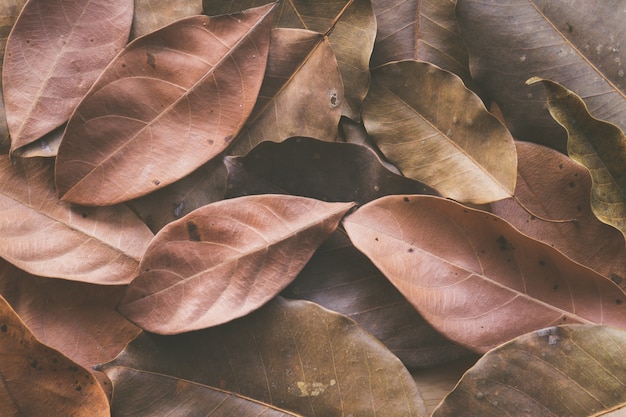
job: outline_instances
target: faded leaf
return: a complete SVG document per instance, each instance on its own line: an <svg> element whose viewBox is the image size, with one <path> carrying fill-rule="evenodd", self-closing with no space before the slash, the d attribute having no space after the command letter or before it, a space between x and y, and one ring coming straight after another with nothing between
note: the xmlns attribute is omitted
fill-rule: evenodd
<svg viewBox="0 0 626 417"><path fill-rule="evenodd" d="M413 61L403 61L384 65L373 71L371 87L363 107L363 120L368 133L387 158L402 171L405 176L421 181L436 189L444 196L460 201L478 204L491 202L511 196L515 186L517 161L513 139L504 126L488 112L478 97L464 86L459 78L428 63Z"/></svg>
<svg viewBox="0 0 626 417"><path fill-rule="evenodd" d="M369 83L369 63L376 34L376 21L370 0L331 0L323 2L304 0L293 0L279 2L275 27L304 29L326 35L336 58L345 89L345 99L336 104L342 114L355 120L360 120L361 103L366 95ZM210 15L240 11L252 6L268 3L269 0L238 0L226 2L219 0L203 0L204 12ZM295 133L289 136L316 136L304 133Z"/></svg>
<svg viewBox="0 0 626 417"><path fill-rule="evenodd" d="M545 96L540 87L529 87L524 84L528 78L535 76L553 80L580 94L594 117L612 122L626 130L626 79L623 65L626 61L626 47L622 44L626 36L626 3L620 0L595 0L580 2L572 2L565 0L514 0L505 2L473 0L458 0L456 11L461 32L469 50L472 76L499 105L514 136L519 139L536 141L564 150L565 138L562 131L550 118L543 104Z"/></svg>
<svg viewBox="0 0 626 417"><path fill-rule="evenodd" d="M12 152L12 157L28 158L35 157L56 157L62 139L66 124L63 124L40 138L34 142L28 144Z"/></svg>
<svg viewBox="0 0 626 417"><path fill-rule="evenodd" d="M115 391L111 406L113 415L117 417L135 416L133 417L165 415L169 417L213 417L226 416L249 417L287 417L296 415L276 408L241 396L204 385L164 375L123 367L114 367L106 369L107 374L113 382Z"/></svg>
<svg viewBox="0 0 626 417"><path fill-rule="evenodd" d="M250 117L228 153L232 155L244 155L260 142L267 141L279 142L293 136L307 136L329 141L336 140L338 132L337 128L341 114L341 104L344 100L344 89L333 52L326 38L317 33L298 29L279 29L272 30L272 41L269 52L268 66L258 100Z"/></svg>
<svg viewBox="0 0 626 417"><path fill-rule="evenodd" d="M572 261L556 249L523 235L508 223L489 213L465 207L455 202L437 197L416 195L385 197L367 204L345 218L343 224L354 245L368 257L435 328L451 339L477 352L484 352L517 336L539 328L566 323L594 323L626 328L626 295L617 285L593 271Z"/></svg>
<svg viewBox="0 0 626 417"><path fill-rule="evenodd" d="M227 200L205 206L170 224L155 236L140 264L141 273L129 286L117 309L143 329L160 334L174 334L218 325L247 314L266 303L290 283L304 266L318 246L334 231L344 214L353 207L354 203L327 203L307 198L281 195L263 195Z"/></svg>
<svg viewBox="0 0 626 417"><path fill-rule="evenodd" d="M134 0L134 10L131 34L129 38L134 39L140 36L145 35L182 18L202 14L202 0Z"/></svg>
<svg viewBox="0 0 626 417"><path fill-rule="evenodd" d="M97 382L90 373L57 351L39 342L7 302L0 296L0 373L0 402L3 416L48 416L105 417L109 416L109 407L107 398Z"/></svg>
<svg viewBox="0 0 626 417"><path fill-rule="evenodd" d="M11 151L33 142L66 122L82 98L109 63L127 42L133 15L133 0L99 0L83 2L72 0L28 0L8 37L2 72L2 81L7 122L11 136Z"/></svg>
<svg viewBox="0 0 626 417"><path fill-rule="evenodd" d="M65 355L87 369L104 362L112 360L139 333L139 329L120 315L115 308L124 291L123 286L106 286L46 278L32 276L14 267L0 258L0 293L11 305L28 327L41 342ZM105 390L111 387L105 379L102 383ZM103 374L95 373L96 378Z"/></svg>
<svg viewBox="0 0 626 417"><path fill-rule="evenodd" d="M591 196L591 206L594 213L599 220L616 228L626 236L626 137L623 131L615 125L592 117L588 112L585 104L577 95L558 84L550 81L533 78L528 82L541 82L546 89L548 96L549 110L554 119L566 129L568 136L567 148L569 156L586 167L590 172L592 181Z"/></svg>
<svg viewBox="0 0 626 417"><path fill-rule="evenodd" d="M337 231L319 248L296 279L283 292L284 296L312 301L351 318L383 343L409 368L425 368L449 361L468 354L467 350L448 341L430 326L369 260L353 246L345 234Z"/></svg>
<svg viewBox="0 0 626 417"><path fill-rule="evenodd" d="M0 75L2 71L5 49L7 38L21 10L26 2L26 0L3 0L0 4ZM6 153L10 148L10 137L6 117L4 103L4 98L2 86L0 84L0 153Z"/></svg>
<svg viewBox="0 0 626 417"><path fill-rule="evenodd" d="M75 206L56 199L53 182L53 161L36 158L19 160L13 165L7 156L1 156L0 162L0 256L18 267L36 275L111 285L128 283L138 271L139 262L153 235L147 227L127 207L119 205L110 207L94 208Z"/></svg>
<svg viewBox="0 0 626 417"><path fill-rule="evenodd" d="M549 148L527 142L516 142L519 161L518 176L515 198L503 200L491 204L491 211L509 222L524 234L555 247L572 259L590 268L611 279L622 288L626 288L626 248L623 237L619 231L599 221L592 213L590 201L591 179L588 171L582 166L561 153ZM545 219L575 219L575 221L555 223L538 219L535 214Z"/></svg>
<svg viewBox="0 0 626 417"><path fill-rule="evenodd" d="M626 352L626 332L608 327L593 325L570 325L546 328L523 335L489 352L474 365L463 377L459 383L434 412L432 417L468 415L493 416L513 415L544 416L600 416L608 411L626 406L626 368L624 360Z"/></svg>
<svg viewBox="0 0 626 417"><path fill-rule="evenodd" d="M274 192L305 196L326 201L353 201L362 204L388 194L438 194L435 190L417 181L395 174L384 167L375 153L365 146L339 142L330 143L308 138L295 137L280 143L269 142L260 144L244 157L226 158L225 163L229 173L227 196L233 196Z"/></svg>
<svg viewBox="0 0 626 417"><path fill-rule="evenodd" d="M303 300L289 301L277 297L255 312L231 323L200 331L165 337L142 332L114 361L102 367L121 366L180 378L240 394L306 416L371 416L382 413L387 417L427 416L422 401L409 372L383 345L348 318Z"/></svg>
<svg viewBox="0 0 626 417"><path fill-rule="evenodd" d="M224 150L243 125L254 105L265 70L273 5L245 11L242 15L217 17L195 16L181 20L132 42L115 59L83 100L70 120L59 150L55 176L58 193L64 200L87 205L108 205L138 197L163 187L185 176Z"/></svg>
<svg viewBox="0 0 626 417"><path fill-rule="evenodd" d="M457 75L462 78L467 86L472 82L469 70L468 54L463 39L460 34L455 14L456 0L372 0L372 5L377 19L377 35L370 64L373 68L389 62L404 60L417 60L434 64Z"/></svg>

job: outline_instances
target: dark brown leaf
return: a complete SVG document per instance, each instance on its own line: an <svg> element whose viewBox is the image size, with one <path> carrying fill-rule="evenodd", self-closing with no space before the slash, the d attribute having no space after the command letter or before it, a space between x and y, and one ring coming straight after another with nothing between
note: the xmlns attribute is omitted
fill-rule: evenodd
<svg viewBox="0 0 626 417"><path fill-rule="evenodd" d="M132 21L133 9L133 0L98 0L83 2L71 0L28 0L8 37L2 72L2 80L7 121L11 137L11 151L33 142L66 122L82 98L104 69L127 42Z"/></svg>
<svg viewBox="0 0 626 417"><path fill-rule="evenodd" d="M155 236L140 264L141 273L129 286L118 308L127 317L145 330L162 334L173 334L214 326L245 315L265 304L289 284L301 270L317 248L335 229L343 216L355 204L351 203L327 203L307 198L281 195L262 195L226 200L205 206L168 225Z"/></svg>
<svg viewBox="0 0 626 417"><path fill-rule="evenodd" d="M115 59L83 100L69 122L59 150L55 176L58 193L64 200L87 205L109 205L144 195L180 179L211 159L227 147L243 125L254 105L263 77L267 56L273 4L246 11L241 15L216 17L197 16L183 19L132 42Z"/></svg>
<svg viewBox="0 0 626 417"><path fill-rule="evenodd" d="M383 345L348 318L303 300L287 301L278 296L256 312L228 324L200 331L173 336L159 336L143 332L113 361L103 367L121 366L180 378L239 394L306 416L371 416L383 414L387 417L427 416L423 403L409 372Z"/></svg>
<svg viewBox="0 0 626 417"><path fill-rule="evenodd" d="M517 336L542 327L566 323L594 323L626 328L626 295L616 284L595 272L571 260L552 247L531 239L503 220L489 213L465 207L455 202L437 197L418 196L388 196L367 204L348 216L343 223L354 245L368 256L372 261L433 326L451 339L478 352L484 352Z"/></svg>

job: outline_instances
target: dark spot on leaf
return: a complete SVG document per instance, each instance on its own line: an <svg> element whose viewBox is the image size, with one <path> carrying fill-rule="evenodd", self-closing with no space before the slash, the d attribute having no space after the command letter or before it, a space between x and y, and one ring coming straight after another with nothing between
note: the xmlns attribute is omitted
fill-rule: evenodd
<svg viewBox="0 0 626 417"><path fill-rule="evenodd" d="M611 273L610 276L609 276L612 281L617 284L621 284L624 278L619 275L614 273Z"/></svg>
<svg viewBox="0 0 626 417"><path fill-rule="evenodd" d="M413 253L414 251L414 249L413 248L409 248L408 251L409 253Z"/></svg>
<svg viewBox="0 0 626 417"><path fill-rule="evenodd" d="M502 235L500 235L496 240L497 243L501 251L502 250L513 250L515 249L513 245Z"/></svg>
<svg viewBox="0 0 626 417"><path fill-rule="evenodd" d="M555 285L551 288L555 291L558 290L559 286L557 285Z"/></svg>
<svg viewBox="0 0 626 417"><path fill-rule="evenodd" d="M573 26L570 23L566 22L567 27L567 31L570 33L572 33L574 30Z"/></svg>
<svg viewBox="0 0 626 417"><path fill-rule="evenodd" d="M562 319L562 320L564 323L567 319L568 318L564 316Z"/></svg>
<svg viewBox="0 0 626 417"><path fill-rule="evenodd" d="M29 44L30 44L31 41L30 40L26 40L26 43Z"/></svg>
<svg viewBox="0 0 626 417"><path fill-rule="evenodd" d="M75 366L72 365L67 368L69 371L76 372L78 371L78 368Z"/></svg>
<svg viewBox="0 0 626 417"><path fill-rule="evenodd" d="M8 329L7 330L7 326L6 324L2 324L0 327L0 330L4 333L6 333Z"/></svg>
<svg viewBox="0 0 626 417"><path fill-rule="evenodd" d="M615 301L617 305L620 305L624 302L623 301L622 299L616 299L616 301Z"/></svg>
<svg viewBox="0 0 626 417"><path fill-rule="evenodd" d="M121 64L122 68L126 68L126 64L124 63Z"/></svg>
<svg viewBox="0 0 626 417"><path fill-rule="evenodd" d="M379 238L377 237L375 237L375 241L379 241Z"/></svg>
<svg viewBox="0 0 626 417"><path fill-rule="evenodd" d="M81 391L82 389L82 388L80 385L76 387L76 391Z"/></svg>
<svg viewBox="0 0 626 417"><path fill-rule="evenodd" d="M59 362L60 361L56 358L53 358L53 363L55 363L55 364Z"/></svg>
<svg viewBox="0 0 626 417"><path fill-rule="evenodd" d="M156 62L155 58L153 54L147 51L146 53L147 57L147 64L153 69L157 68L156 67Z"/></svg>
<svg viewBox="0 0 626 417"><path fill-rule="evenodd" d="M198 228L196 224L190 221L186 223L187 230L189 238L192 241L200 241L202 240L198 232Z"/></svg>
<svg viewBox="0 0 626 417"><path fill-rule="evenodd" d="M214 143L215 142L211 139L208 139L207 142L209 145L213 145Z"/></svg>
<svg viewBox="0 0 626 417"><path fill-rule="evenodd" d="M152 181L154 182L152 183L156 186L159 186L160 184L160 180L156 179Z"/></svg>
<svg viewBox="0 0 626 417"><path fill-rule="evenodd" d="M572 188L574 188L576 185L574 181L573 181L569 183L569 187Z"/></svg>
<svg viewBox="0 0 626 417"><path fill-rule="evenodd" d="M405 202L410 202L410 199L408 197L404 197L403 200Z"/></svg>
<svg viewBox="0 0 626 417"><path fill-rule="evenodd" d="M93 43L94 41L94 39L92 38L90 38L90 42Z"/></svg>
<svg viewBox="0 0 626 417"><path fill-rule="evenodd" d="M536 216L532 215L530 216L530 220L534 220L532 221L536 220Z"/></svg>
<svg viewBox="0 0 626 417"><path fill-rule="evenodd" d="M233 135L229 135L225 137L224 140L225 143L230 143L233 139Z"/></svg>
<svg viewBox="0 0 626 417"><path fill-rule="evenodd" d="M37 360L33 360L30 364L31 367L36 369L38 365L38 364Z"/></svg>
<svg viewBox="0 0 626 417"><path fill-rule="evenodd" d="M543 267L544 266L546 265L546 262L542 259L538 261L538 264Z"/></svg>
<svg viewBox="0 0 626 417"><path fill-rule="evenodd" d="M563 169L564 168L564 164L559 164L559 169Z"/></svg>
<svg viewBox="0 0 626 417"><path fill-rule="evenodd" d="M578 212L582 212L582 207L579 205L577 205L576 208Z"/></svg>
<svg viewBox="0 0 626 417"><path fill-rule="evenodd" d="M88 216L89 215L85 212L83 212L81 213L82 217L83 218L87 218Z"/></svg>

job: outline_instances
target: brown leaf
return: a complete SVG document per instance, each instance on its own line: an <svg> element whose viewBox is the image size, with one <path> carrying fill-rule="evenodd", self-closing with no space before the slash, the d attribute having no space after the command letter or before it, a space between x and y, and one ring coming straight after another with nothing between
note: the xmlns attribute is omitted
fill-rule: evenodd
<svg viewBox="0 0 626 417"><path fill-rule="evenodd" d="M448 341L429 325L373 264L351 244L345 233L337 231L318 249L299 275L282 293L285 297L309 300L349 317L382 342L409 368L423 368L430 367L468 355L468 351Z"/></svg>
<svg viewBox="0 0 626 417"><path fill-rule="evenodd" d="M124 291L123 286L106 286L31 276L0 259L0 292L37 338L48 346L60 352L87 369L91 369L95 365L112 360L139 333L139 329L114 310ZM105 380L102 388L110 390L110 384ZM94 372L97 378L104 377L100 372Z"/></svg>
<svg viewBox="0 0 626 417"><path fill-rule="evenodd" d="M0 373L0 402L3 416L48 416L105 417L110 415L108 401L100 386L90 373L57 351L39 342L6 301L0 296Z"/></svg>
<svg viewBox="0 0 626 417"><path fill-rule="evenodd" d="M127 42L133 15L133 0L118 0L77 2L71 0L28 0L8 37L2 72L2 80L7 121L11 137L11 151L15 150L36 140L66 122L82 98L108 64Z"/></svg>
<svg viewBox="0 0 626 417"><path fill-rule="evenodd" d="M111 403L112 414L118 417L131 416L136 417L145 416L150 417L161 415L186 417L193 416L213 417L226 416L249 417L298 417L297 415L251 399L204 385L164 375L118 366L114 366L106 369L107 374L114 384L115 394Z"/></svg>
<svg viewBox="0 0 626 417"><path fill-rule="evenodd" d="M529 78L535 76L553 80L580 94L594 117L612 122L626 130L626 81L623 65L626 60L626 48L619 44L626 38L626 25L623 24L626 10L622 2L593 1L577 4L564 0L518 0L503 2L485 2L478 0L458 0L456 8L460 29L469 51L472 76L500 106L514 136L519 139L539 142L563 150L565 142L563 131L550 117L544 106L545 94L539 86L527 87L524 82Z"/></svg>
<svg viewBox="0 0 626 417"><path fill-rule="evenodd" d="M172 336L164 336L142 333L113 361L102 367L121 366L180 378L239 394L306 416L340 417L349 415L360 416L384 415L388 417L427 416L423 403L409 372L382 344L348 318L303 300L287 301L278 296L260 309L240 319L218 327Z"/></svg>
<svg viewBox="0 0 626 417"><path fill-rule="evenodd" d="M513 415L544 416L602 416L608 411L626 406L626 368L624 360L626 353L626 332L608 327L593 325L570 325L546 328L521 336L489 352L474 365L463 377L459 383L434 412L432 417L468 415L493 416ZM547 387L557 388L555 392Z"/></svg>
<svg viewBox="0 0 626 417"><path fill-rule="evenodd" d="M162 334L174 334L218 325L247 314L266 303L290 283L304 266L318 246L334 231L344 214L353 207L354 203L328 203L301 197L278 195L263 195L227 200L205 206L168 225L155 236L140 264L141 273L129 286L118 308L127 317L145 330Z"/></svg>
<svg viewBox="0 0 626 417"><path fill-rule="evenodd" d="M623 236L615 229L599 221L592 213L590 202L591 180L589 173L586 169L566 156L552 149L527 142L516 142L519 161L517 185L514 198L503 200L491 204L492 212L508 221L523 233L556 248L572 259L590 268L611 279L622 288L626 288L626 249ZM545 219L575 219L575 221L556 223L542 220L533 215L529 214L527 210Z"/></svg>
<svg viewBox="0 0 626 417"><path fill-rule="evenodd" d="M451 339L478 352L484 352L495 346L532 330L562 323L597 323L626 328L626 295L617 285L595 272L572 261L556 249L523 235L508 223L489 213L465 207L455 202L437 197L419 196L389 196L369 203L347 217L342 223L356 247L365 253L384 274L433 326Z"/></svg>
<svg viewBox="0 0 626 417"><path fill-rule="evenodd" d="M154 31L175 21L185 17L202 14L202 0L134 0L134 10L132 28L130 38L134 39Z"/></svg>
<svg viewBox="0 0 626 417"><path fill-rule="evenodd" d="M437 194L436 190L421 183L396 174L385 168L378 157L367 147L348 143L326 142L309 138L293 137L281 143L268 142L260 144L244 157L227 157L224 161L229 172L227 197L274 192L297 195L328 201L354 201L362 204L387 194Z"/></svg>
<svg viewBox="0 0 626 417"><path fill-rule="evenodd" d="M477 204L486 203L509 197L514 191L517 161L513 139L504 126L486 110L481 100L472 92L466 88L458 77L431 64L414 61L401 61L384 65L373 71L371 86L363 106L363 120L368 133L387 158L402 171L405 176L421 181L438 190L442 195L456 200Z"/></svg>
<svg viewBox="0 0 626 417"><path fill-rule="evenodd" d="M55 195L53 180L53 161L36 158L19 160L13 165L7 156L1 156L0 161L0 212L2 216L0 223L0 256L18 267L36 275L111 285L128 283L136 274L139 262L153 235L150 231L127 207L119 205L110 207L94 208L75 206L58 200Z"/></svg>
<svg viewBox="0 0 626 417"><path fill-rule="evenodd" d="M59 150L55 176L58 193L64 200L87 205L107 205L141 196L180 179L211 159L228 146L245 121L253 107L262 81L266 62L273 5L245 11L242 15L214 17L198 16L183 19L132 42L115 59L83 100L69 122Z"/></svg>
<svg viewBox="0 0 626 417"><path fill-rule="evenodd" d="M272 40L269 53L268 66L258 101L250 117L228 152L231 155L245 155L256 145L263 141L279 142L293 136L307 136L329 141L336 141L338 133L337 125L341 116L341 104L344 100L344 90L336 60L327 38L315 32L297 29L279 29L272 30Z"/></svg>

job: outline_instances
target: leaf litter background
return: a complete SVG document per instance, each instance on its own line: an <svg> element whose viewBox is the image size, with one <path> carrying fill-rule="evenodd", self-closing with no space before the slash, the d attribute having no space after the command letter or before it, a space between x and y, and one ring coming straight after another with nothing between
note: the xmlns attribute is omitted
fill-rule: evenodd
<svg viewBox="0 0 626 417"><path fill-rule="evenodd" d="M625 1L512 1L508 2L383 0L281 1L81 1L7 0L0 5L0 51L3 55L0 124L0 316L0 407L3 415L147 416L152 415L402 416L449 415L616 415L626 403L624 345L626 322L626 225L624 33Z"/></svg>

